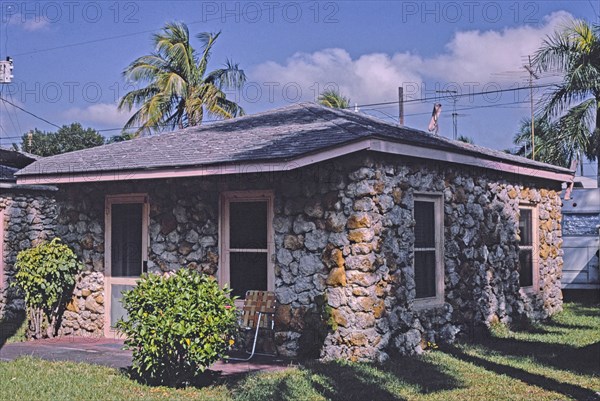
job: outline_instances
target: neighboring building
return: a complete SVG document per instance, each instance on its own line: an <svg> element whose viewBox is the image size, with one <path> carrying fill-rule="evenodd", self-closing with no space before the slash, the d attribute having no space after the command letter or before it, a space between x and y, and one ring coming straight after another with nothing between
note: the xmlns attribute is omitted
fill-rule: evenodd
<svg viewBox="0 0 600 401"><path fill-rule="evenodd" d="M563 217L563 235L564 267L561 281L563 290L575 290L582 292L581 290L591 290L596 293L595 298L600 298L599 249L600 251L600 190L595 179L580 177L575 177L574 188L567 200L564 196L562 209Z"/></svg>
<svg viewBox="0 0 600 401"><path fill-rule="evenodd" d="M62 334L113 336L110 326L122 315L121 292L132 287L143 272L161 273L185 266L213 275L241 296L249 289L273 289L279 301L276 342L283 355L318 354L325 358L347 358L353 360L384 360L391 351L409 354L421 351L421 341L451 342L458 336L469 336L492 322L526 318L541 319L561 310L561 183L572 179L569 170L385 123L358 113L324 108L313 104L302 104L217 123L50 157L35 162L17 173L19 185L53 184L59 187L54 231L74 248L86 266L63 319Z"/></svg>
<svg viewBox="0 0 600 401"><path fill-rule="evenodd" d="M6 275L12 273L12 269L6 267L14 265L18 250L24 249L36 244L42 240L54 237L53 229L56 212L52 195L56 188L44 185L17 185L14 173L35 161L38 157L34 155L10 149L0 148L0 317L5 316L9 318L12 312L23 308L22 301L14 299L15 292L8 289L7 282L11 279ZM14 301L6 303L7 298ZM4 307L8 304L9 308Z"/></svg>

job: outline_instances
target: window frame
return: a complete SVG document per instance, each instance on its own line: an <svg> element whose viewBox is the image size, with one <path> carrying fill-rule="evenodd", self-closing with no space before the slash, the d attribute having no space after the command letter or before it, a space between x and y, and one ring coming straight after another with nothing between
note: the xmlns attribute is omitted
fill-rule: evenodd
<svg viewBox="0 0 600 401"><path fill-rule="evenodd" d="M219 264L217 274L217 278L220 286L230 285L230 252L247 252L258 251L258 249L245 249L230 248L230 209L229 205L233 202L251 202L262 201L267 203L267 248L263 250L267 253L267 291L274 291L275 287L275 279L273 255L274 255L274 231L273 227L274 209L274 192L271 190L243 190L241 191L224 191L220 193L219 212ZM243 300L238 299L235 304L242 304Z"/></svg>
<svg viewBox="0 0 600 401"><path fill-rule="evenodd" d="M523 246L518 243L518 258L517 258L519 265L519 287L521 292L527 294L533 294L538 292L539 288L539 228L538 205L529 203L521 203L518 207L518 211L517 230L519 230L520 219L521 215L521 210L531 210L531 230L532 244L525 246L525 249L531 249L532 255L532 267L531 265L532 273L532 286L520 286L520 253ZM519 234L519 239L520 237L520 231Z"/></svg>
<svg viewBox="0 0 600 401"><path fill-rule="evenodd" d="M413 274L415 274L415 253L421 251L435 251L435 281L436 295L432 297L420 298L414 298L414 308L421 309L444 305L445 293L444 251L444 211L443 194L438 192L414 192L413 197L413 205L412 216L414 221L414 202L430 202L434 204L434 220L435 234L434 247L420 248L415 247L413 242L413 259L412 263L413 269Z"/></svg>

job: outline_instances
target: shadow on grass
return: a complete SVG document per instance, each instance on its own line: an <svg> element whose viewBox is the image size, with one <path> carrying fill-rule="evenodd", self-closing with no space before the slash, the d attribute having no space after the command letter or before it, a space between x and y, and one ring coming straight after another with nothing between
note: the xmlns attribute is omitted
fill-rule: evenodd
<svg viewBox="0 0 600 401"><path fill-rule="evenodd" d="M224 378L221 376L221 372L215 371L209 369L202 373L197 375L191 375L185 378L180 378L177 382L173 381L161 382L155 379L150 379L140 376L137 371L134 370L132 366L124 368L119 368L119 372L128 378L140 384L152 387L158 387L165 386L173 388L182 388L193 387L200 388L207 387L225 382Z"/></svg>
<svg viewBox="0 0 600 401"><path fill-rule="evenodd" d="M498 352L505 355L530 358L541 364L561 370L569 370L580 374L593 375L600 375L600 341L584 347L575 347L566 345L531 341L526 341L509 338L492 338L480 341L479 344L490 350Z"/></svg>
<svg viewBox="0 0 600 401"><path fill-rule="evenodd" d="M573 314L581 316L600 318L600 304L596 303L582 303L571 303L569 307Z"/></svg>
<svg viewBox="0 0 600 401"><path fill-rule="evenodd" d="M569 343L563 339L563 343L557 343L555 338L559 338L573 330L583 330L581 336L586 336L585 330L591 333L598 329L598 323L585 324L577 317L592 317L600 320L600 305L588 305L573 303L568 306L568 315L563 319L550 319L538 325L526 325L520 329L512 329L516 332L536 334L550 334L550 342L544 341L544 336L527 339L489 337L480 339L477 343L491 350L508 356L525 357L531 358L537 363L561 370L568 370L576 373L588 375L600 375L600 341L584 346L578 346Z"/></svg>
<svg viewBox="0 0 600 401"><path fill-rule="evenodd" d="M376 365L361 363L331 362L322 363L314 362L308 364L304 367L313 374L322 378L325 384L313 379L312 384L317 391L333 401L357 400L403 400L403 398L389 390L389 386L395 382L399 385L407 384L416 387L420 393L425 394L462 387L461 383L454 377L443 372L436 366L418 357L405 357L401 358L395 358L383 365Z"/></svg>
<svg viewBox="0 0 600 401"><path fill-rule="evenodd" d="M8 340L16 334L21 328L26 319L26 315L24 311L20 311L13 314L15 315L10 319L4 318L0 319L0 349L6 344Z"/></svg>
<svg viewBox="0 0 600 401"><path fill-rule="evenodd" d="M475 365L500 375L505 375L514 379L519 380L529 385L534 385L549 391L560 393L578 400L597 400L597 394L592 390L575 385L563 382L541 375L528 372L522 369L509 366L490 361L480 357L467 354L458 348L451 346L445 346L442 351L458 359Z"/></svg>
<svg viewBox="0 0 600 401"><path fill-rule="evenodd" d="M560 329L575 330L591 330L596 329L596 327L589 325L580 324L576 324L562 323L550 320L550 321L544 323L544 326L548 326L548 327Z"/></svg>

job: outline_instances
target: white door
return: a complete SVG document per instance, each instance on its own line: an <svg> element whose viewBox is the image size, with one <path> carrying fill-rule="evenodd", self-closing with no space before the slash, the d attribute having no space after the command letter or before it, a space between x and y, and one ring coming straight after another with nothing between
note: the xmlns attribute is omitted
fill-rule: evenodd
<svg viewBox="0 0 600 401"><path fill-rule="evenodd" d="M113 327L120 318L127 315L121 304L122 292L133 288L141 275L146 269L147 264L149 208L147 195L143 194L108 195L105 204L105 306L104 333L106 337L116 337L118 334Z"/></svg>

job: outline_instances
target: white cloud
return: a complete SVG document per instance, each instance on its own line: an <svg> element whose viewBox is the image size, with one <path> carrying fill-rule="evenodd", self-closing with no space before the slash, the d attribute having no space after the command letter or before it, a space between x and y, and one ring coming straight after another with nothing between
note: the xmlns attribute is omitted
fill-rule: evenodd
<svg viewBox="0 0 600 401"><path fill-rule="evenodd" d="M9 15L8 24L10 25L19 26L26 31L33 32L38 31L45 30L49 29L50 25L49 20L43 17L37 15L33 17L28 18L24 15L20 14Z"/></svg>
<svg viewBox="0 0 600 401"><path fill-rule="evenodd" d="M133 112L119 111L116 104L106 103L98 103L82 108L75 107L67 110L63 113L64 118L74 121L92 124L96 124L102 127L113 128L118 128L123 127L130 117Z"/></svg>
<svg viewBox="0 0 600 401"><path fill-rule="evenodd" d="M535 27L526 25L514 28L507 28L500 31L469 31L457 32L452 40L446 45L447 53L428 59L424 61L425 74L441 80L460 82L479 82L483 83L492 81L513 80L519 80L518 71L524 72L522 66L526 61L526 56L534 53L539 47L545 37L553 32L557 27L573 17L568 12L560 11L545 17L543 26ZM515 75L494 75L508 71L515 71Z"/></svg>
<svg viewBox="0 0 600 401"><path fill-rule="evenodd" d="M415 66L420 64L419 59L408 54L398 54L391 57L385 54L379 53L367 54L353 60L348 52L343 49L325 49L312 54L302 53L295 53L284 65L273 62L267 62L257 66L251 75L267 86L272 82L279 84L273 93L282 94L284 86L298 85L302 90L302 100L314 101L326 85L335 85L342 93L350 95L353 101L368 102L387 97L393 96L399 83L421 81ZM293 101L297 92L289 90L287 100ZM402 66L412 66L406 69Z"/></svg>
<svg viewBox="0 0 600 401"><path fill-rule="evenodd" d="M269 61L256 66L250 74L262 83L275 82L280 85L273 93L281 95L283 86L287 84L298 84L303 90L301 100L314 100L325 84L334 83L344 95L349 96L353 102L364 103L392 100L397 97L397 87L410 82L420 85L425 81L437 81L443 85L453 81L462 85L466 83L479 82L478 87L471 86L472 90L481 90L482 85L492 82L504 83L520 81L524 58L535 51L546 36L554 31L556 27L572 17L568 12L560 11L546 16L540 26L522 26L500 30L478 31L458 31L446 46L443 53L428 58L407 52L399 52L394 54L372 53L353 59L347 51L339 48L325 49L310 53L296 53L283 63ZM274 101L295 101L300 100L280 97ZM515 75L496 75L507 71L515 71Z"/></svg>

